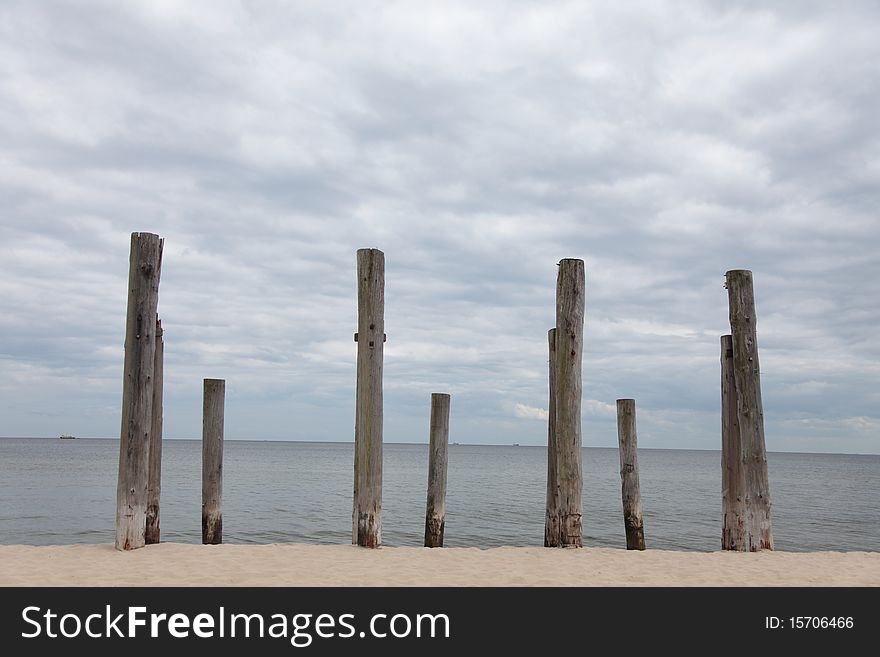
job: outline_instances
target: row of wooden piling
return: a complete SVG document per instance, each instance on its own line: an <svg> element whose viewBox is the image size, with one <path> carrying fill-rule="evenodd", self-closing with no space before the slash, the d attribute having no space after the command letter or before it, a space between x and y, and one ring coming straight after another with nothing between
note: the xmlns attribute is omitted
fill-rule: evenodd
<svg viewBox="0 0 880 657"><path fill-rule="evenodd" d="M731 334L722 336L722 549L742 551L773 550L773 541L770 514L770 500L757 343L756 318L752 273L747 270L731 270L726 273ZM564 259L559 263L556 297L556 327L548 330L549 368L548 454L544 546L580 547L582 538L581 376L584 305L584 262L577 259ZM617 399L617 418L622 500L627 549L645 550L645 541L639 481L635 399Z"/></svg>
<svg viewBox="0 0 880 657"><path fill-rule="evenodd" d="M118 475L115 544L117 549L128 550L160 542L160 512L163 406L164 344L162 324L158 316L158 295L164 240L152 233L132 233L131 238L129 269L122 410ZM224 380L206 379L204 383L203 442L203 488L202 523L204 543L219 543L222 539L222 520L221 516Z"/></svg>
<svg viewBox="0 0 880 657"><path fill-rule="evenodd" d="M124 551L160 541L163 367L163 331L157 312L163 241L151 233L132 233L131 242L116 523L116 548ZM730 309L731 335L722 337L722 548L733 550L773 549L770 508L751 271L731 270L726 275ZM544 545L550 547L580 547L582 543L582 440L581 429L582 367L585 279L583 259L562 259L559 264L556 292L556 326L548 332L549 370L548 453ZM354 470L352 506L352 543L373 548L381 546L383 414L384 300L384 254L376 248L357 251L358 300L357 369ZM225 380L205 378L203 396L202 539L205 544L222 543L222 481ZM431 407L428 486L424 546L443 546L450 395L434 392ZM618 399L617 403L621 485L627 549L645 549L638 471L635 399Z"/></svg>
<svg viewBox="0 0 880 657"><path fill-rule="evenodd" d="M755 302L752 272L745 270L729 270L725 277L728 299L731 334L721 336L722 549L734 551L774 550L770 509L769 480L766 453L758 355ZM635 400L618 399L617 409L623 507L627 549L644 550L645 544L638 475ZM547 444L552 445L552 420L553 392L551 375L551 437ZM551 337L551 372L553 360L553 350ZM548 525L550 514L550 502L548 493Z"/></svg>

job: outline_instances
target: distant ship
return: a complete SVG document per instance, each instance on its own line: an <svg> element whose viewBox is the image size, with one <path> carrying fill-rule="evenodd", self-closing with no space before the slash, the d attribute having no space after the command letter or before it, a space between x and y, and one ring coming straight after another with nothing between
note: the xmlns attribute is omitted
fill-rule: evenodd
<svg viewBox="0 0 880 657"><path fill-rule="evenodd" d="M67 434L62 434L59 438L63 440L68 439L76 439L76 436L71 435Z"/></svg>

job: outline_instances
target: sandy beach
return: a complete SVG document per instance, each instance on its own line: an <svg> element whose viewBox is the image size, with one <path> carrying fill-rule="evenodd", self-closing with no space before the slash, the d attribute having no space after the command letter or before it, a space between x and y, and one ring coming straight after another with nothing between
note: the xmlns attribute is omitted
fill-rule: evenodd
<svg viewBox="0 0 880 657"><path fill-rule="evenodd" d="M707 553L654 550L635 552L608 548L558 549L510 547L488 549L391 547L369 550L347 545L280 544L258 545L229 544L216 546L164 543L125 553L116 551L112 545L0 546L0 586L17 586L880 586L880 552L751 553L712 552Z"/></svg>

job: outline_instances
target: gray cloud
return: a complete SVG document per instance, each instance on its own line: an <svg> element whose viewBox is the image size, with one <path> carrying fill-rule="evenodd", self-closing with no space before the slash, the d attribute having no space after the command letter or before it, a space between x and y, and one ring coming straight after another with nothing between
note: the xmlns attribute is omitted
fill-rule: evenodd
<svg viewBox="0 0 880 657"><path fill-rule="evenodd" d="M0 229L1 435L114 435L118 432L128 235L147 229L167 238L159 305L166 332L166 432L173 437L198 437L201 377L227 378L228 437L351 440L353 415L356 248L382 247L387 263L386 435L388 440L426 441L429 392L453 393L453 441L541 444L547 431L532 418L546 407L546 332L554 320L555 263L562 257L584 257L587 271L584 383L586 444L615 445L614 398L637 398L641 444L650 447L718 447L719 335L727 330L724 271L749 267L755 274L768 447L773 450L878 452L876 302L880 142L875 118L880 110L878 12L875 3L807 4L706 3L662 8L649 4L596 8L577 3L334 3L292 8L285 3L5 3L0 10L0 195L4 199Z"/></svg>

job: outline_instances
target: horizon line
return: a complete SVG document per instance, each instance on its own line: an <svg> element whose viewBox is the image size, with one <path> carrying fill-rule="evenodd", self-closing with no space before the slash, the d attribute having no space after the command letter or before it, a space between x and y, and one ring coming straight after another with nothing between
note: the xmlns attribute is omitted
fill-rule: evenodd
<svg viewBox="0 0 880 657"><path fill-rule="evenodd" d="M224 438L224 442L299 443L324 444L354 444L354 440L343 441L337 440L268 439ZM546 444L497 443L449 442L449 446L511 447L546 448ZM808 454L858 456L880 456L880 453L844 452L811 452L801 451L767 450L767 453L788 454ZM720 447L716 449L704 448L660 447L639 447L639 450L664 451L697 451L720 452ZM35 440L59 440L59 437L47 436L0 436L0 440L12 439ZM396 445L428 445L428 442L383 441L383 444ZM75 438L79 440L96 440L119 441L118 437L102 437L89 436ZM186 442L199 442L201 438L189 438L169 437L162 440ZM595 445L582 445L582 448L618 450L618 447Z"/></svg>

